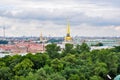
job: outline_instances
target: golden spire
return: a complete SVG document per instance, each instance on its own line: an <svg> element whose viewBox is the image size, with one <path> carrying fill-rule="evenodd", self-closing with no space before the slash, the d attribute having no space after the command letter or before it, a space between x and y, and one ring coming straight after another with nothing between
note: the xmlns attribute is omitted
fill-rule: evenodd
<svg viewBox="0 0 120 80"><path fill-rule="evenodd" d="M72 41L72 37L70 35L70 24L67 20L67 33L65 39L65 41L70 42L68 41Z"/></svg>
<svg viewBox="0 0 120 80"><path fill-rule="evenodd" d="M70 24L71 23L67 22L67 34L70 34Z"/></svg>

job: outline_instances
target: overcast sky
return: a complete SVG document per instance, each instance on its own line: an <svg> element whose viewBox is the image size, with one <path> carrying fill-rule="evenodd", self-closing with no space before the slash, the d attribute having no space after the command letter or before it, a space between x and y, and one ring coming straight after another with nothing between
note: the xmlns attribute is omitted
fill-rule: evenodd
<svg viewBox="0 0 120 80"><path fill-rule="evenodd" d="M0 36L3 36L3 28L5 25L6 31L6 36L40 36L41 31L42 32L44 36L65 36L66 32L66 29L67 19L69 20L71 27L71 35L74 36L93 36L91 37L98 36L120 36L120 4L119 6L120 0L0 0Z"/></svg>

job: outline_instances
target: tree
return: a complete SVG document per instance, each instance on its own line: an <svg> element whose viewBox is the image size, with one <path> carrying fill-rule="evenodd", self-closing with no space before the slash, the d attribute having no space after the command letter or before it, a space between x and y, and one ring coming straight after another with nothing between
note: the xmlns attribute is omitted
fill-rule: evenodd
<svg viewBox="0 0 120 80"><path fill-rule="evenodd" d="M36 69L40 69L38 68L44 67L45 64L48 64L49 58L49 56L47 54L43 53L44 54L40 53L36 53L35 55L29 54L25 56L25 57L30 59L33 63L34 64L33 68Z"/></svg>
<svg viewBox="0 0 120 80"><path fill-rule="evenodd" d="M20 79L21 80L40 80L36 78L38 77L37 76L31 72L29 72L28 76L25 77Z"/></svg>
<svg viewBox="0 0 120 80"><path fill-rule="evenodd" d="M97 75L105 78L108 72L107 68L107 64L102 62L97 62L94 67L95 67L93 70L96 76Z"/></svg>
<svg viewBox="0 0 120 80"><path fill-rule="evenodd" d="M51 66L55 71L55 72L59 71L63 69L63 65L61 61L56 58L57 59L52 60L51 62Z"/></svg>
<svg viewBox="0 0 120 80"><path fill-rule="evenodd" d="M117 53L112 53L112 52L108 54L106 58L106 63L108 67L107 67L109 70L109 74L111 77L115 77L115 74L117 74L118 62L119 64L118 59L119 59L118 55L115 54Z"/></svg>
<svg viewBox="0 0 120 80"><path fill-rule="evenodd" d="M47 75L44 69L42 68L40 69L38 69L35 75L36 75L37 79L38 80L47 80Z"/></svg>
<svg viewBox="0 0 120 80"><path fill-rule="evenodd" d="M76 45L75 52L76 50L76 53L80 54L81 52L81 46L80 45Z"/></svg>
<svg viewBox="0 0 120 80"><path fill-rule="evenodd" d="M64 77L57 73L53 73L55 74L51 74L48 79L49 80L66 80L65 77Z"/></svg>
<svg viewBox="0 0 120 80"><path fill-rule="evenodd" d="M47 54L51 57L49 58L58 58L59 56L58 50L59 52L60 50L60 46L57 46L57 44L49 44L46 46L46 50Z"/></svg>
<svg viewBox="0 0 120 80"><path fill-rule="evenodd" d="M74 74L76 75L72 74L68 80L80 80L80 78L78 74Z"/></svg>
<svg viewBox="0 0 120 80"><path fill-rule="evenodd" d="M62 73L61 74L68 80L71 76L72 75L79 75L79 73L80 73L78 69L74 69L72 68L66 67Z"/></svg>
<svg viewBox="0 0 120 80"><path fill-rule="evenodd" d="M89 52L90 51L90 47L85 43L82 43L82 45L80 47L81 52Z"/></svg>
<svg viewBox="0 0 120 80"><path fill-rule="evenodd" d="M113 46L115 47L111 50L115 52L120 52L120 46Z"/></svg>
<svg viewBox="0 0 120 80"><path fill-rule="evenodd" d="M16 65L22 61L22 59L21 55L13 55L15 56L11 56L9 61L6 62L8 62L7 65L12 69L13 69L15 65Z"/></svg>
<svg viewBox="0 0 120 80"><path fill-rule="evenodd" d="M6 66L4 62L2 61L0 61L0 68L3 67L5 67Z"/></svg>
<svg viewBox="0 0 120 80"><path fill-rule="evenodd" d="M0 80L102 80L107 79L107 78L109 74L112 79L120 73L120 55L119 48L117 48L117 50L110 49L92 50L91 52L89 46L85 43L81 44L83 45L77 45L75 49L72 44L67 44L65 50L64 48L63 52L64 55L60 57L59 54L61 55L62 53L59 53L59 47L55 44L51 44L47 47L47 51L44 53L37 53L33 55L34 54L29 54L22 56L18 55L12 56L7 56L0 58ZM56 58L57 57L59 58Z"/></svg>
<svg viewBox="0 0 120 80"><path fill-rule="evenodd" d="M97 44L93 44L90 46L103 46L103 43L99 42Z"/></svg>
<svg viewBox="0 0 120 80"><path fill-rule="evenodd" d="M76 59L77 60L75 55L71 54L69 54L67 55L61 59L64 63L64 66L75 67L76 65L76 61L77 63Z"/></svg>
<svg viewBox="0 0 120 80"><path fill-rule="evenodd" d="M66 45L65 43L65 48L63 50L63 54L64 56L70 53L73 54L75 53L73 44L71 44L67 43Z"/></svg>
<svg viewBox="0 0 120 80"><path fill-rule="evenodd" d="M49 75L54 73L54 71L52 67L50 65L49 67L47 63L44 67L43 67L47 75L48 74Z"/></svg>
<svg viewBox="0 0 120 80"><path fill-rule="evenodd" d="M12 73L9 67L1 67L0 70L0 80L10 80L12 77Z"/></svg>
<svg viewBox="0 0 120 80"><path fill-rule="evenodd" d="M14 67L13 71L14 71L16 75L20 76L23 75L21 76L26 76L28 73L32 71L33 62L32 61L28 59L24 59L21 63L19 63Z"/></svg>
<svg viewBox="0 0 120 80"><path fill-rule="evenodd" d="M97 76L94 76L90 77L90 80L103 80L101 77Z"/></svg>
<svg viewBox="0 0 120 80"><path fill-rule="evenodd" d="M97 46L103 46L103 43L100 42L95 45Z"/></svg>

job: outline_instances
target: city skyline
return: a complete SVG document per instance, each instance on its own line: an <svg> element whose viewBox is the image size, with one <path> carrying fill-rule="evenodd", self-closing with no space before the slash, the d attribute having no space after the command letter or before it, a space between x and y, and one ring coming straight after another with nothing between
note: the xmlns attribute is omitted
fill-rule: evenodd
<svg viewBox="0 0 120 80"><path fill-rule="evenodd" d="M55 36L65 36L66 34L67 20L68 18L70 23L71 29L71 36L88 36L92 37L97 36L101 37L108 36L112 37L113 36L120 36L120 4L119 6L120 1L118 0L102 0L98 1L94 0L59 0L61 1L55 0L13 0L9 1L7 0L3 0L5 1L0 1L0 36L3 36L3 27L5 27L6 31L5 31L6 36L40 36L41 31L44 36L50 36L48 35Z"/></svg>

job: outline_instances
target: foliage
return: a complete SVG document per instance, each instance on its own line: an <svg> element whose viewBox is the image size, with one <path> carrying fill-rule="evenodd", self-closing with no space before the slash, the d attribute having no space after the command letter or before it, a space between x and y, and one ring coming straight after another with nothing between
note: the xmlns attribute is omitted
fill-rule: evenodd
<svg viewBox="0 0 120 80"><path fill-rule="evenodd" d="M30 54L28 54L24 56L17 55L11 56L6 56L2 58L0 58L0 80L108 80L106 76L109 75L113 80L116 75L120 74L120 55L119 46L116 47L111 49L107 49L95 50L90 51L90 50L89 46L85 43L81 44L83 45L76 45L76 47L71 44L67 44L65 45L65 49L59 53L60 49L60 47L55 44L50 44L46 46L46 52L42 53Z"/></svg>
<svg viewBox="0 0 120 80"><path fill-rule="evenodd" d="M75 52L73 44L71 44L67 43L66 45L65 43L65 48L63 50L62 56L66 56L68 54L75 54Z"/></svg>
<svg viewBox="0 0 120 80"><path fill-rule="evenodd" d="M28 59L24 59L24 60L16 65L13 69L13 71L14 71L16 75L20 76L23 75L21 76L26 76L28 73L32 71L33 62L32 61Z"/></svg>
<svg viewBox="0 0 120 80"><path fill-rule="evenodd" d="M57 44L48 44L46 47L46 51L48 55L52 58L60 57L59 56L58 50L59 52L60 50L60 46L57 46Z"/></svg>
<svg viewBox="0 0 120 80"><path fill-rule="evenodd" d="M12 76L12 75L11 71L9 67L1 67L0 70L0 80L10 80Z"/></svg>
<svg viewBox="0 0 120 80"><path fill-rule="evenodd" d="M59 71L63 69L63 65L61 61L56 58L57 59L53 59L51 62L51 67L55 70L53 71L57 71L55 72Z"/></svg>
<svg viewBox="0 0 120 80"><path fill-rule="evenodd" d="M85 43L82 43L82 45L80 47L81 52L89 52L90 51L90 47Z"/></svg>
<svg viewBox="0 0 120 80"><path fill-rule="evenodd" d="M66 80L65 77L64 77L57 73L54 73L50 75L48 79L49 80Z"/></svg>
<svg viewBox="0 0 120 80"><path fill-rule="evenodd" d="M90 46L103 46L103 43L99 42L97 44L93 44Z"/></svg>
<svg viewBox="0 0 120 80"><path fill-rule="evenodd" d="M115 52L120 52L120 46L114 46L114 48L112 50Z"/></svg>

